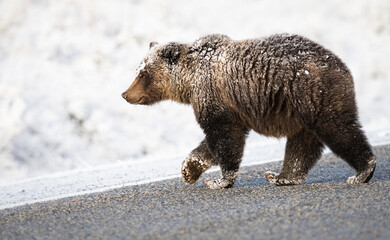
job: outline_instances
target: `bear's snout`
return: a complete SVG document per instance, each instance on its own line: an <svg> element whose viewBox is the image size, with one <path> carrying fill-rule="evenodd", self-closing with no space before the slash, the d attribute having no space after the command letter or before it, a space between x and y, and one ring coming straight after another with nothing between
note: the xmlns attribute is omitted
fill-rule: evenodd
<svg viewBox="0 0 390 240"><path fill-rule="evenodd" d="M131 97L128 92L128 90L124 92L120 95L129 103L134 104L135 100L131 98Z"/></svg>
<svg viewBox="0 0 390 240"><path fill-rule="evenodd" d="M133 104L144 104L144 99L145 101L146 95L142 92L134 91L130 91L128 90L124 92L121 95L128 103Z"/></svg>
<svg viewBox="0 0 390 240"><path fill-rule="evenodd" d="M127 90L120 95L125 99L125 100L131 104L146 104L144 103L147 97L147 86L145 85L145 81L141 81L143 80L139 78L141 77L137 77L135 80Z"/></svg>
<svg viewBox="0 0 390 240"><path fill-rule="evenodd" d="M136 97L132 96L129 92L129 90L126 91L121 94L121 95L125 100L131 104L136 104L137 102L137 101Z"/></svg>
<svg viewBox="0 0 390 240"><path fill-rule="evenodd" d="M121 95L127 102L127 91L126 91L122 93Z"/></svg>

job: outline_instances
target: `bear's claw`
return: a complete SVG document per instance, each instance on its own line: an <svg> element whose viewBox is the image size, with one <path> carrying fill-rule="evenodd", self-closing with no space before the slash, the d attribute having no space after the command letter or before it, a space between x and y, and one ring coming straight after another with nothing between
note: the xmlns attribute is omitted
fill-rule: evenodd
<svg viewBox="0 0 390 240"><path fill-rule="evenodd" d="M221 189L230 188L234 185L234 181L230 180L229 180L222 178L223 179L211 180L206 180L205 182L206 186L210 189Z"/></svg>
<svg viewBox="0 0 390 240"><path fill-rule="evenodd" d="M356 184L365 183L369 182L372 177L376 167L376 159L374 158L369 161L367 169L365 171L361 171L356 174L356 176L352 176L347 179L347 183L350 184Z"/></svg>
<svg viewBox="0 0 390 240"><path fill-rule="evenodd" d="M194 183L200 178L203 173L204 172L211 167L210 165L205 163L199 159L191 156L188 158L183 162L181 171L183 180L188 183Z"/></svg>
<svg viewBox="0 0 390 240"><path fill-rule="evenodd" d="M264 176L267 181L271 183L279 186L290 185L294 185L301 184L306 178L306 174L304 174L293 177L285 178L287 177L281 177L281 175L277 173L271 172L270 173L269 171L264 173Z"/></svg>
<svg viewBox="0 0 390 240"><path fill-rule="evenodd" d="M278 174L274 172L273 172L268 171L264 173L264 176L267 181L273 184L278 184L276 183L277 181L276 177L280 174Z"/></svg>

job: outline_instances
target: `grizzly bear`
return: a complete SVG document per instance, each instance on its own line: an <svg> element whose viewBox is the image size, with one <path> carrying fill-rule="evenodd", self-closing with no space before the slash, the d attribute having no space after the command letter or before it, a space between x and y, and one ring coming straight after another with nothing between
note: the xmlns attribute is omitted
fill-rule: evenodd
<svg viewBox="0 0 390 240"><path fill-rule="evenodd" d="M122 95L131 104L150 105L167 99L192 106L198 123L205 133L205 139L191 152L182 165L182 178L189 183L195 183L202 174L213 165L220 165L222 177L216 180L208 180L204 183L211 189L219 189L232 187L235 181L242 157L247 134L251 129L266 136L287 137L284 160L281 173L266 172L264 176L271 183L278 185L290 185L303 183L309 171L320 157L325 145L357 171L356 175L348 178L347 183L351 184L366 183L372 178L376 164L376 158L359 123L352 76L345 64L334 54L319 44L299 35L278 34L269 37L239 41L234 41L223 35L209 35L201 38L190 44L173 42L166 44L151 43L148 54L137 71L137 75L133 83Z"/></svg>

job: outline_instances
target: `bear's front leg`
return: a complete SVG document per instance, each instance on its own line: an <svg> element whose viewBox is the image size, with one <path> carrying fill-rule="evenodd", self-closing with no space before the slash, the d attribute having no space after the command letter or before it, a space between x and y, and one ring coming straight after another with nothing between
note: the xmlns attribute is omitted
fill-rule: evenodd
<svg viewBox="0 0 390 240"><path fill-rule="evenodd" d="M181 173L184 181L188 183L195 183L206 170L213 166L218 164L214 159L213 155L211 154L207 144L206 140L203 140L198 147L193 150L185 160L182 165Z"/></svg>
<svg viewBox="0 0 390 240"><path fill-rule="evenodd" d="M219 179L213 180L209 180L205 181L206 186L211 189L218 189L229 188L233 186L238 172L240 163L242 158L246 135L246 129L232 124L227 121L219 121L213 123L207 128L204 129L206 134L206 139L210 150L214 157L218 162L221 169L222 177Z"/></svg>

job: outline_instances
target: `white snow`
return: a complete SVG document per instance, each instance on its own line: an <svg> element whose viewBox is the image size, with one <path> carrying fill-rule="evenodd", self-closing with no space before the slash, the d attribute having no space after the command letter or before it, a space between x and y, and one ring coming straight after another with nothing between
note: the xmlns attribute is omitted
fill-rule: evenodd
<svg viewBox="0 0 390 240"><path fill-rule="evenodd" d="M203 35L211 33L225 34L234 39L255 38L283 32L298 33L317 41L333 51L346 62L354 76L361 121L371 143L375 145L390 142L390 72L390 0L354 0L338 1L304 0L296 1L278 0L272 1L194 0L190 1L160 0L131 1L123 0L104 1L70 0L57 1L1 0L0 5L0 183L2 187L13 186L21 180L30 178L47 179L45 175L69 171L73 174L88 171L109 178L106 172L113 171L111 165L124 164L123 170L130 178L126 183L126 176L118 185L179 174L181 161L203 139L203 134L196 122L191 107L168 102L149 107L128 105L119 95L127 89L135 76L136 69L148 51L150 41L167 42L172 41L191 42ZM244 164L282 158L284 141L251 134L248 140ZM99 185L99 181L90 180L92 184Z"/></svg>

